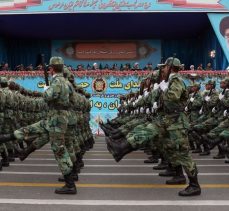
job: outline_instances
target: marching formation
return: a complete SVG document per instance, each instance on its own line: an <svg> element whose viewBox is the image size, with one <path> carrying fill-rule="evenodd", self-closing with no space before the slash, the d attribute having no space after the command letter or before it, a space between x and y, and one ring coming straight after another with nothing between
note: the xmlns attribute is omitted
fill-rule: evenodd
<svg viewBox="0 0 229 211"><path fill-rule="evenodd" d="M117 117L104 123L100 120L100 125L106 136L107 149L118 163L126 154L136 150L143 150L151 156L145 163L158 163L160 157L161 161L154 169L159 170L165 169L165 172L159 173L159 176L173 177L165 183L169 185L186 184L186 178L183 173L183 169L187 175L189 180L189 185L183 190L179 192L179 196L193 196L201 194L201 190L198 180L198 169L190 154L190 150L194 153L198 153L202 156L210 154L210 150L217 146L219 150L218 155L213 158L217 159L224 158L229 152L228 144L229 132L229 121L228 117L229 97L229 77L222 80L220 84L221 91L220 93L215 89L216 83L211 80L207 82L203 94L200 90L200 84L194 83L187 88L178 72L181 65L180 60L174 57L169 57L164 64L158 65L160 71L154 72L142 80L140 87L140 91L128 94L120 97L120 103L119 112Z"/></svg>
<svg viewBox="0 0 229 211"><path fill-rule="evenodd" d="M84 165L82 158L86 151L93 147L94 141L92 132L89 125L90 117L90 94L85 92L83 89L75 84L74 77L68 69L64 66L64 60L60 57L52 57L50 60L50 71L53 75L49 86L45 86L45 93L33 92L24 89L12 81L8 82L6 78L0 77L0 146L2 159L0 163L0 168L9 166L9 162L14 161L15 157L19 157L21 161L25 160L31 153L49 143L53 152L62 176L58 180L66 183L63 187L55 190L56 194L76 194L77 192L74 180L78 182L78 174Z"/></svg>

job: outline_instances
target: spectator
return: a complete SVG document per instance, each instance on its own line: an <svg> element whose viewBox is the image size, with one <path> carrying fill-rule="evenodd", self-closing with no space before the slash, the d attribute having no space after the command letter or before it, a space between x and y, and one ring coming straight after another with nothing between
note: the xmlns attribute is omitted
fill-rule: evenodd
<svg viewBox="0 0 229 211"><path fill-rule="evenodd" d="M201 64L199 64L197 68L197 70L203 70L203 65Z"/></svg>
<svg viewBox="0 0 229 211"><path fill-rule="evenodd" d="M191 65L190 68L191 71L194 71L195 69L194 65Z"/></svg>
<svg viewBox="0 0 229 211"><path fill-rule="evenodd" d="M132 70L140 70L139 62L138 64L137 62L133 65Z"/></svg>
<svg viewBox="0 0 229 211"><path fill-rule="evenodd" d="M117 64L113 64L112 68L111 69L115 71L118 71L119 70ZM120 69L121 71L121 66Z"/></svg>
<svg viewBox="0 0 229 211"><path fill-rule="evenodd" d="M91 70L92 69L89 63L87 66L87 70Z"/></svg>
<svg viewBox="0 0 229 211"><path fill-rule="evenodd" d="M40 71L43 69L42 65L40 63L35 69L35 70Z"/></svg>
<svg viewBox="0 0 229 211"><path fill-rule="evenodd" d="M110 68L108 64L107 63L104 67L104 69L109 70Z"/></svg>
<svg viewBox="0 0 229 211"><path fill-rule="evenodd" d="M33 65L31 63L30 65L26 67L26 71L33 71L34 69L33 70Z"/></svg>
<svg viewBox="0 0 229 211"><path fill-rule="evenodd" d="M79 64L77 67L77 71L84 71L84 69L83 65Z"/></svg>
<svg viewBox="0 0 229 211"><path fill-rule="evenodd" d="M1 71L9 71L10 69L8 63L2 63L1 67Z"/></svg>
<svg viewBox="0 0 229 211"><path fill-rule="evenodd" d="M93 70L99 70L99 67L97 63L94 63L92 69Z"/></svg>
<svg viewBox="0 0 229 211"><path fill-rule="evenodd" d="M148 63L144 68L143 70L148 71L154 70L153 69L152 63Z"/></svg>
<svg viewBox="0 0 229 211"><path fill-rule="evenodd" d="M205 69L207 71L212 71L213 70L211 64L212 63L208 63Z"/></svg>

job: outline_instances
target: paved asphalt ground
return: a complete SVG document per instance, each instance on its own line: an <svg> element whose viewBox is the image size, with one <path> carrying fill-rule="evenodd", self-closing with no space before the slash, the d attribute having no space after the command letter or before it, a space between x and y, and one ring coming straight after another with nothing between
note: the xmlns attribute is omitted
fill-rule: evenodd
<svg viewBox="0 0 229 211"><path fill-rule="evenodd" d="M0 172L0 210L37 211L43 210L57 211L61 210L68 211L72 210L91 211L109 211L126 210L130 211L149 210L155 210L178 211L183 210L190 211L194 210L199 211L213 211L217 210L224 211L229 211L229 165L224 163L224 160L215 160L211 158L217 151L213 151L212 156L200 157L194 154L194 158L199 166L199 179L202 186L202 195L198 197L183 198L178 196L177 192L185 186L169 186L165 185L165 178L157 176L158 171L152 170L152 165L142 163L147 157L143 152L139 151L126 156L120 163L116 163L107 150L104 138L97 138L95 146L91 151L86 153L85 159L85 166L79 177L81 179L77 183L78 195L58 195L54 194L54 188L63 185L57 181L59 174L58 169L49 145L34 153L24 162L17 160L9 167Z"/></svg>

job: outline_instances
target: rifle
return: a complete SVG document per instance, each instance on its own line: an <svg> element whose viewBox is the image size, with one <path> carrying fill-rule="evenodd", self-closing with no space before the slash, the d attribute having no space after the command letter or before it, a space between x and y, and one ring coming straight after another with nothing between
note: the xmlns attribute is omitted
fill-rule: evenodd
<svg viewBox="0 0 229 211"><path fill-rule="evenodd" d="M41 64L43 68L44 72L45 83L47 87L48 85L49 87L48 73L48 71L45 63L44 54L41 54Z"/></svg>
<svg viewBox="0 0 229 211"><path fill-rule="evenodd" d="M176 56L176 53L173 54L172 63L169 68L168 74L167 74L165 82L168 82L169 78L170 75L173 67L174 67L173 63Z"/></svg>

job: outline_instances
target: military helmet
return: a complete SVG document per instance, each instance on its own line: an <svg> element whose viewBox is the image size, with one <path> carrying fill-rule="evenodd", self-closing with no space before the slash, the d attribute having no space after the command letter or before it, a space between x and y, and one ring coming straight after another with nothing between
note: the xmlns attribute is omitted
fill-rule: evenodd
<svg viewBox="0 0 229 211"><path fill-rule="evenodd" d="M229 77L227 77L225 78L220 82L224 82L229 85Z"/></svg>
<svg viewBox="0 0 229 211"><path fill-rule="evenodd" d="M1 77L0 79L0 83L8 83L8 81L6 77Z"/></svg>
<svg viewBox="0 0 229 211"><path fill-rule="evenodd" d="M201 84L199 83L194 83L189 86L191 87L196 87L200 89L201 88Z"/></svg>
<svg viewBox="0 0 229 211"><path fill-rule="evenodd" d="M207 85L211 85L215 86L216 84L216 82L212 80L210 80L205 84Z"/></svg>
<svg viewBox="0 0 229 211"><path fill-rule="evenodd" d="M62 57L51 57L49 64L52 65L64 65L64 61Z"/></svg>
<svg viewBox="0 0 229 211"><path fill-rule="evenodd" d="M181 65L181 63L179 59L177 58L169 57L165 62L164 64L158 64L158 66L159 68L167 65L169 66L173 65L175 67L180 67Z"/></svg>

